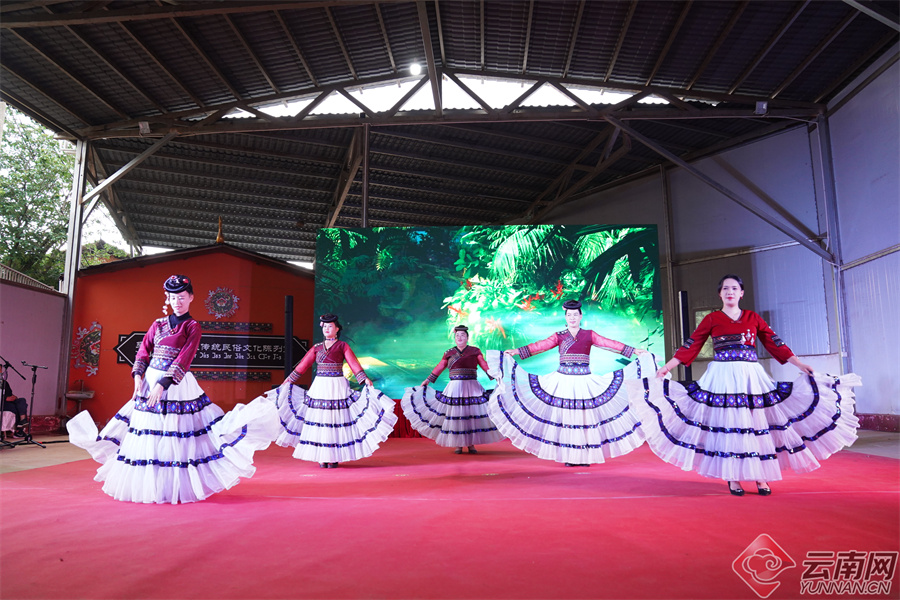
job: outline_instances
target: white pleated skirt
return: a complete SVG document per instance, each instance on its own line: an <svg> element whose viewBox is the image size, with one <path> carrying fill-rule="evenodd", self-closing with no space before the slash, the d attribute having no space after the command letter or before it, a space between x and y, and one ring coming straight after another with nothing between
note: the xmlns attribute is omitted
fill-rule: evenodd
<svg viewBox="0 0 900 600"><path fill-rule="evenodd" d="M263 396L277 407L280 432L275 442L282 447L294 447L293 457L302 460L323 463L355 461L372 455L388 437L397 421L394 401L375 388L366 386L360 391L354 391L344 377L328 377L316 376L308 391L289 382Z"/></svg>
<svg viewBox="0 0 900 600"><path fill-rule="evenodd" d="M571 464L586 464L603 463L608 459L624 455L638 447L645 441L639 420L629 406L629 395L624 382L629 379L639 379L655 372L655 358L649 354L643 355L624 368L605 375L571 375L555 372L540 376L528 373L510 356L489 350L486 354L491 375L498 377L498 384L489 401L489 415L499 431L517 447L542 459Z"/></svg>
<svg viewBox="0 0 900 600"><path fill-rule="evenodd" d="M256 451L266 449L278 434L275 410L270 403L262 401L240 404L226 414L207 397L189 371L180 383L171 385L154 408L147 405L148 392L165 373L149 367L146 371L142 388L137 398L128 401L100 432L87 411L82 412L67 423L70 442L86 450L100 463L95 480L103 483L103 491L117 500L145 503L182 503L199 501L237 484L241 477L254 475L253 456Z"/></svg>
<svg viewBox="0 0 900 600"><path fill-rule="evenodd" d="M731 481L781 481L784 468L803 474L818 468L822 460L854 442L859 424L854 412L855 399L852 387L862 385L859 376L850 374L838 377L817 373L811 376L802 373L792 382L774 382L757 362L712 362L700 380L683 385L674 381L661 381L651 377L644 380L641 392L632 397L635 412L639 414L651 449L662 459L685 470L693 470L703 476Z"/></svg>
<svg viewBox="0 0 900 600"><path fill-rule="evenodd" d="M435 390L430 386L418 386L405 389L401 402L403 413L417 432L444 447L462 447L496 442L505 439L490 419L488 412L488 404L491 391L486 391L477 380L451 380L442 392Z"/></svg>

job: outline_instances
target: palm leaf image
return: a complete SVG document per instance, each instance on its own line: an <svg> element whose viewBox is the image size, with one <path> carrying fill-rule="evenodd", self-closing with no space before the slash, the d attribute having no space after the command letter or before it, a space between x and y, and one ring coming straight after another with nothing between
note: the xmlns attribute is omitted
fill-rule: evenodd
<svg viewBox="0 0 900 600"><path fill-rule="evenodd" d="M637 229L631 231L592 261L584 274L584 285L580 293L580 299L587 297L593 292L599 295L602 291L607 280L621 258L626 257L631 281L637 285L643 284L642 269L641 264L651 256L655 255L657 240L656 231L649 229Z"/></svg>
<svg viewBox="0 0 900 600"><path fill-rule="evenodd" d="M538 271L547 265L554 263L569 250L572 244L561 234L562 226L539 226L531 228L510 227L498 232L493 238L494 256L490 266L491 272L500 279L515 278L517 273Z"/></svg>

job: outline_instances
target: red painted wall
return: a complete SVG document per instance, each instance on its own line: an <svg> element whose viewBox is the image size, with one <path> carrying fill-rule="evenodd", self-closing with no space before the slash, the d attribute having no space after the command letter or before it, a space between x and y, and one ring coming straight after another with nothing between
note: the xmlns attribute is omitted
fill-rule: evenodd
<svg viewBox="0 0 900 600"><path fill-rule="evenodd" d="M219 287L231 288L239 299L237 313L218 322L272 323L272 330L264 335L284 336L284 296L294 296L294 336L313 342L314 277L292 266L226 246L213 247L128 260L81 271L77 282L74 313L74 329L90 327L95 320L102 325L98 373L88 377L84 369L76 369L71 361L68 389L79 389L78 380L84 380L86 389L95 391L94 397L83 402L82 408L88 410L97 424L104 425L130 397L133 390L130 365L117 363L115 350L119 334L128 334L134 331L146 331L154 320L161 317L164 298L163 283L171 274L185 274L192 279L195 297L189 311L197 321L217 321L204 305L209 292ZM283 370L271 371L271 381L252 382L236 381L198 381L211 400L226 411L238 403L246 403L283 380ZM300 382L306 386L312 381L308 372ZM69 400L67 414L74 415L75 405Z"/></svg>

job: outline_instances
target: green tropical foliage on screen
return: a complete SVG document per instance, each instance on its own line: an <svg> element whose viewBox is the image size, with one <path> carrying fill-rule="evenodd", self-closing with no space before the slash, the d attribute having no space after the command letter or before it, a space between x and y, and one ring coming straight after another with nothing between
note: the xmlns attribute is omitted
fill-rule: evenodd
<svg viewBox="0 0 900 600"><path fill-rule="evenodd" d="M458 259L455 264L464 279L463 283L445 302L451 324L477 313L476 326L484 336L479 339L503 339L515 346L529 342L532 336L520 330L520 321L513 319L506 324L491 314L525 312L559 314L561 302L568 299L589 300L603 309L624 312L642 320L652 312L660 312L659 298L654 292L658 276L658 253L655 228L623 228L619 226L546 226L473 227L462 236Z"/></svg>
<svg viewBox="0 0 900 600"><path fill-rule="evenodd" d="M563 327L561 303L572 298L582 300L596 327L608 329L631 345L646 347L663 344L656 226L540 226L474 226L435 228L322 229L317 240L316 313L333 312L341 317L347 339L372 373L383 376L386 385L402 376L409 382L422 379L452 343L451 329L458 324L468 325L472 342L484 350L518 347ZM394 397L400 391L387 389Z"/></svg>

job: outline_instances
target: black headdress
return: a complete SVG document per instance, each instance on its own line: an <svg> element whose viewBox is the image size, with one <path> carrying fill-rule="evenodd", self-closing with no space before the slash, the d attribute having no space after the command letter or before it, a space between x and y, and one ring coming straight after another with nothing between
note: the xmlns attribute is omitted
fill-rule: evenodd
<svg viewBox="0 0 900 600"><path fill-rule="evenodd" d="M190 278L184 275L172 275L164 282L164 290L168 293L179 293L183 291L193 294L192 284Z"/></svg>
<svg viewBox="0 0 900 600"><path fill-rule="evenodd" d="M577 300L568 300L563 303L564 310L580 310L582 306L581 302Z"/></svg>

